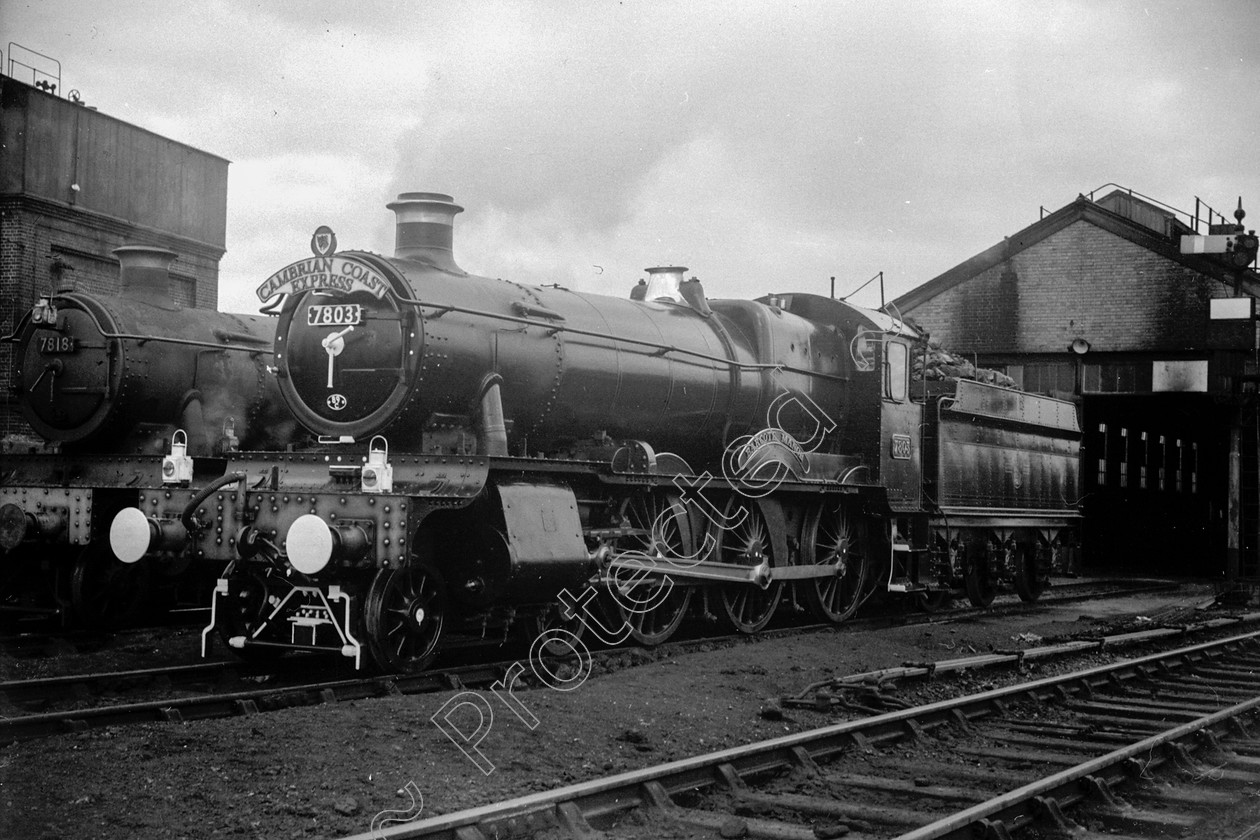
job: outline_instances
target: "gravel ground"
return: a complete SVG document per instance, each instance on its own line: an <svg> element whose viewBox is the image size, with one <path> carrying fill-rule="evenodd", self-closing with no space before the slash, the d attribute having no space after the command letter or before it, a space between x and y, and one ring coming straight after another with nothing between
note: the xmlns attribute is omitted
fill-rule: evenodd
<svg viewBox="0 0 1260 840"><path fill-rule="evenodd" d="M488 692L479 694L490 714L481 721L489 730L479 745L485 773L429 719L459 692L369 700L212 721L112 728L11 745L0 750L0 836L30 838L244 837L271 838L333 837L367 830L378 811L408 807L407 784L421 791L427 816L823 725L839 719L835 714L789 709L782 720L761 714L770 701L826 678L903 664L945 659L1147 624L1137 618L1182 615L1211 600L1211 587L1187 585L1175 594L1129 596L1037 610L1017 617L979 617L953 623L864 630L843 629L772 639L708 644L693 652L658 657L626 651L568 692L518 683L514 696L538 722L531 728ZM971 691L1014 674L1008 670L976 673L906 691L908 700ZM450 725L471 733L479 723L476 707L448 707Z"/></svg>

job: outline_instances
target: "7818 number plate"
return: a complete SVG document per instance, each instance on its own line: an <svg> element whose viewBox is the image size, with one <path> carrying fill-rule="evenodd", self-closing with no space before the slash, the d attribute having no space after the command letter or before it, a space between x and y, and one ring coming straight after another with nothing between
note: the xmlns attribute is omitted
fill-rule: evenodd
<svg viewBox="0 0 1260 840"><path fill-rule="evenodd" d="M362 317L362 308L360 304L339 304L335 305L312 305L307 308L307 314L308 326L347 326L360 324Z"/></svg>
<svg viewBox="0 0 1260 840"><path fill-rule="evenodd" d="M38 341L39 352L44 355L55 354L74 353L76 349L75 337L63 335L54 335L52 336L39 336Z"/></svg>

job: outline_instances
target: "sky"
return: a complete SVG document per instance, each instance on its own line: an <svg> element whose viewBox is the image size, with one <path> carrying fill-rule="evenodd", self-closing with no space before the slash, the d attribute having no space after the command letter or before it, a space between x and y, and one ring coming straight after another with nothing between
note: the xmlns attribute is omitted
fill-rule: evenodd
<svg viewBox="0 0 1260 840"><path fill-rule="evenodd" d="M229 160L226 253L220 265L220 309L256 312L255 288L278 268L308 255L311 232L322 223L334 228L341 248L393 253L394 218L384 205L406 190L448 193L466 210L455 219L454 258L471 273L624 297L650 265L686 265L713 298L795 291L846 294L882 271L887 299L911 290L1084 194L1102 198L1113 183L1191 212L1197 197L1230 216L1240 197L1260 227L1260 175L1254 162L1260 123L1260 5L1253 0L1039 2L1031 0L817 2L544 0L507 2L223 2L7 0L0 4L0 37L61 61L62 92L75 89L98 110ZM853 297L862 306L880 305L878 282Z"/></svg>

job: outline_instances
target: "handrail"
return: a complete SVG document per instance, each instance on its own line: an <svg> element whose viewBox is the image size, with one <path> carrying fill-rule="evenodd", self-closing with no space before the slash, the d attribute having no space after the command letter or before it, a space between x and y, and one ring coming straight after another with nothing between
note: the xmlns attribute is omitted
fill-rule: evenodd
<svg viewBox="0 0 1260 840"><path fill-rule="evenodd" d="M55 79L56 83L49 92L56 94L57 89L61 86L61 63L51 57L30 49L10 40L8 44L8 51L9 55L7 69L7 75L14 79L13 70L15 65L29 69L31 73L32 84L38 87L37 76L43 76L49 79ZM56 65L56 75L16 59L12 55L15 47L24 52L47 60Z"/></svg>
<svg viewBox="0 0 1260 840"><path fill-rule="evenodd" d="M1226 217L1196 196L1194 213L1179 209L1160 200L1143 194L1133 189L1114 182L1109 182L1089 192L1086 197L1091 201L1095 201L1095 194L1105 189L1112 187L1169 211L1176 216L1184 217L1188 225L1197 235L1200 231L1200 220L1205 221L1210 227L1213 217L1219 217L1222 223L1228 223ZM1201 215L1201 211L1206 211L1206 215Z"/></svg>

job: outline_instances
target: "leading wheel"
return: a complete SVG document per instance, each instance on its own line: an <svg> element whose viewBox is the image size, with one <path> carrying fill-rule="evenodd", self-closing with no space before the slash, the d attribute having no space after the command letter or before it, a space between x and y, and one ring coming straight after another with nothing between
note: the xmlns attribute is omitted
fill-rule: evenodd
<svg viewBox="0 0 1260 840"><path fill-rule="evenodd" d="M690 527L685 508L676 497L662 494L645 494L632 497L623 502L621 514L624 525L635 530L636 534L618 540L617 551L639 559L640 565L615 569L603 602L618 629L628 625L631 638L640 645L656 646L670 638L682 623L690 604L693 588L668 575L669 559L685 564L690 548ZM659 568L664 574L647 574L644 569Z"/></svg>
<svg viewBox="0 0 1260 840"><path fill-rule="evenodd" d="M150 590L150 569L144 559L127 565L118 560L105 542L89 543L75 558L70 583L71 606L79 623L89 628L114 629L135 623L144 613Z"/></svg>
<svg viewBox="0 0 1260 840"><path fill-rule="evenodd" d="M818 505L811 512L804 528L801 553L803 563L834 567L835 574L797 582L798 591L803 592L805 605L812 616L819 621L837 624L852 616L863 600L869 572L868 552L865 524L860 517L835 499Z"/></svg>
<svg viewBox="0 0 1260 840"><path fill-rule="evenodd" d="M579 641L585 635L586 625L581 617L572 613L569 608L558 602L554 602L529 615L522 625L527 636L527 641L531 646L538 637L553 630L563 630ZM565 656L573 653L573 648L559 637L542 645L542 654L550 656Z"/></svg>
<svg viewBox="0 0 1260 840"><path fill-rule="evenodd" d="M268 574L255 570L224 573L228 581L228 593L218 597L215 607L216 630L223 644L238 657L248 662L269 662L281 658L287 651L282 648L251 646L236 648L231 646L230 640L235 637L250 637L270 612Z"/></svg>
<svg viewBox="0 0 1260 840"><path fill-rule="evenodd" d="M24 543L5 553L0 550L0 623L16 623L27 617L47 614L56 609L63 621L67 616L69 576L74 557L67 547L35 543ZM60 596L58 583L64 583L65 599Z"/></svg>
<svg viewBox="0 0 1260 840"><path fill-rule="evenodd" d="M735 566L752 567L766 563L771 567L776 566L769 525L754 500L737 497L731 499L726 508L726 525L716 528L714 555L717 561ZM769 622L782 596L783 587L782 583L772 583L764 589L755 583L733 583L721 585L719 591L725 621L733 630L748 634L757 632Z"/></svg>
<svg viewBox="0 0 1260 840"><path fill-rule="evenodd" d="M1038 552L1036 548L1025 545L1016 545L1013 550L1015 554L1014 561L1015 568L1014 581L1016 592L1022 601L1031 602L1039 599L1047 584L1047 577L1041 573L1040 565L1037 560Z"/></svg>
<svg viewBox="0 0 1260 840"><path fill-rule="evenodd" d="M446 617L447 601L444 583L437 570L425 564L413 563L403 568L377 571L366 597L364 611L365 633L369 654L380 669L391 672L415 673L424 669L436 655Z"/></svg>
<svg viewBox="0 0 1260 840"><path fill-rule="evenodd" d="M952 591L948 589L931 589L916 592L914 601L916 608L925 613L934 613L947 608L951 603L953 595Z"/></svg>

